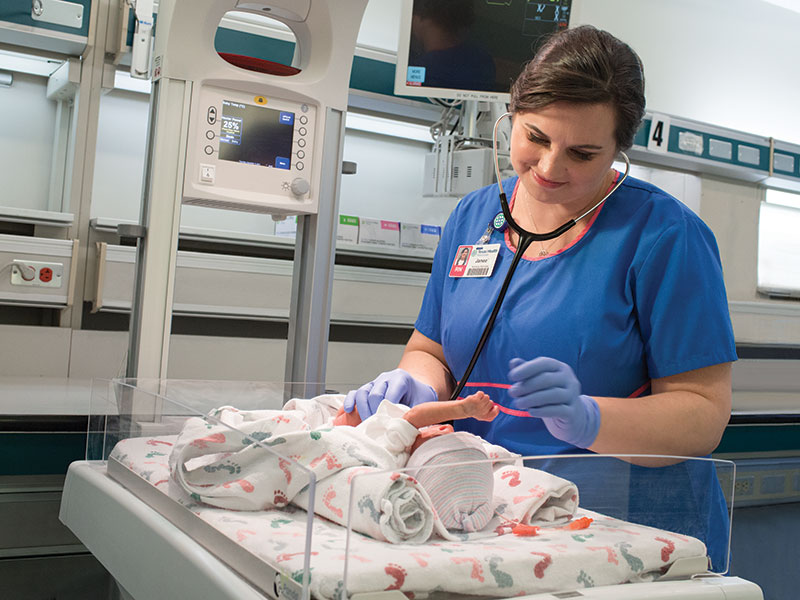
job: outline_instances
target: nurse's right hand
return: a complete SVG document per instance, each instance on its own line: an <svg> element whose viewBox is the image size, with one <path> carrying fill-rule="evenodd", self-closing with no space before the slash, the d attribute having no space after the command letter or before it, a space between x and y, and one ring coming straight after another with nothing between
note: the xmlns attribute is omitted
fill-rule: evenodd
<svg viewBox="0 0 800 600"><path fill-rule="evenodd" d="M393 403L400 403L411 407L426 402L437 401L438 397L434 389L430 386L417 380L406 371L400 368L381 374L373 380L348 393L344 401L344 410L349 413L356 407L359 415L363 421L374 414L382 400L387 400Z"/></svg>

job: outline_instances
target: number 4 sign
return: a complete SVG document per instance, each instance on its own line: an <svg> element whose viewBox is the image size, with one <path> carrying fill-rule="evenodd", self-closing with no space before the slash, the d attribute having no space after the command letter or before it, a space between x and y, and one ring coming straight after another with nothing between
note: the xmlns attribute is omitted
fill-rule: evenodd
<svg viewBox="0 0 800 600"><path fill-rule="evenodd" d="M668 148L670 124L670 118L664 115L654 114L652 118L648 138L647 150L659 152L667 152Z"/></svg>

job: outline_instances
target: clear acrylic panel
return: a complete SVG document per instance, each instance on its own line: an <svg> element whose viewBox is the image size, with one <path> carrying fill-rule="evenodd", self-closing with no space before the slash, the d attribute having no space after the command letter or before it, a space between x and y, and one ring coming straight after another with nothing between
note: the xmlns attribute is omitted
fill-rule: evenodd
<svg viewBox="0 0 800 600"><path fill-rule="evenodd" d="M396 589L408 595L467 595L483 598L569 592L591 587L686 578L709 571L722 575L728 571L731 512L735 466L731 461L665 456L582 454L482 460L398 470L363 469L351 477L347 498L339 501L348 505L348 532L341 561L342 574L316 572L311 593L326 587L323 578L341 579L346 597L382 589ZM443 528L455 503L467 510L487 501L487 486L491 489L492 517L478 532ZM475 472L490 469L493 476L477 488ZM395 537L395 544L378 540Z"/></svg>
<svg viewBox="0 0 800 600"><path fill-rule="evenodd" d="M119 440L153 433L178 434L186 418L190 416L202 416L221 406L233 406L240 410L280 409L289 398L309 398L325 393L345 393L361 384L333 384L250 381L170 380L117 378L92 380L91 390L89 433L86 460L106 460L114 446Z"/></svg>
<svg viewBox="0 0 800 600"><path fill-rule="evenodd" d="M378 458L350 440L347 427L335 427L328 421L303 426L291 421L307 399L285 406L286 399L320 397L334 413L345 392L359 386L257 382L112 380L94 382L87 459L107 460L109 474L155 508L164 497L181 510L164 515L266 594L273 597L344 599L356 594L392 591L409 595L501 597L689 577L698 573L727 573L735 464L729 461L641 455L611 456L587 454L519 458L496 446L483 447L490 459L388 469ZM332 450L322 452L309 441L328 435ZM453 526L454 517L466 530Z"/></svg>
<svg viewBox="0 0 800 600"><path fill-rule="evenodd" d="M310 572L324 560L311 551L315 512L302 509L315 504L317 478L313 469L324 457L310 466L279 452L289 437L300 432L283 433L293 426L282 409L286 398L313 396L326 389L321 384L292 384L268 382L249 382L115 379L93 381L86 459L107 461L109 475L160 512L214 554L231 559L231 567L270 595L301 599L310 598Z"/></svg>

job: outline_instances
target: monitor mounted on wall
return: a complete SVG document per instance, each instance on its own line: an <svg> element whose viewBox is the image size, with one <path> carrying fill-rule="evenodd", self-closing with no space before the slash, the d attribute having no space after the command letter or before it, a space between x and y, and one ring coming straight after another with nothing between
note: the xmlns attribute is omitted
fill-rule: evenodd
<svg viewBox="0 0 800 600"><path fill-rule="evenodd" d="M531 59L546 35L568 27L571 0L403 0L394 91L395 95L446 99L508 102L509 87L525 63Z"/></svg>

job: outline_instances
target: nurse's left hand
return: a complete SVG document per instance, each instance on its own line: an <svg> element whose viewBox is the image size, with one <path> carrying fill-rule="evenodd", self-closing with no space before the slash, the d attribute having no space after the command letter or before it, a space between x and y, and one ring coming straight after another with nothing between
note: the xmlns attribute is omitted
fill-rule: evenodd
<svg viewBox="0 0 800 600"><path fill-rule="evenodd" d="M513 383L508 394L515 399L512 404L515 409L527 411L531 416L542 418L547 429L554 437L580 448L588 448L596 439L600 424L600 412L596 401L592 398L581 394L580 384L571 368L566 364L548 357L541 357L527 361L517 358L510 360L509 378Z"/></svg>
<svg viewBox="0 0 800 600"><path fill-rule="evenodd" d="M374 414L382 401L387 400L392 403L399 403L412 407L418 404L435 401L438 399L435 391L431 386L419 381L403 369L398 368L391 371L382 373L372 381L355 390L350 391L345 398L343 405L345 412L350 413L356 408L361 419L365 420Z"/></svg>

